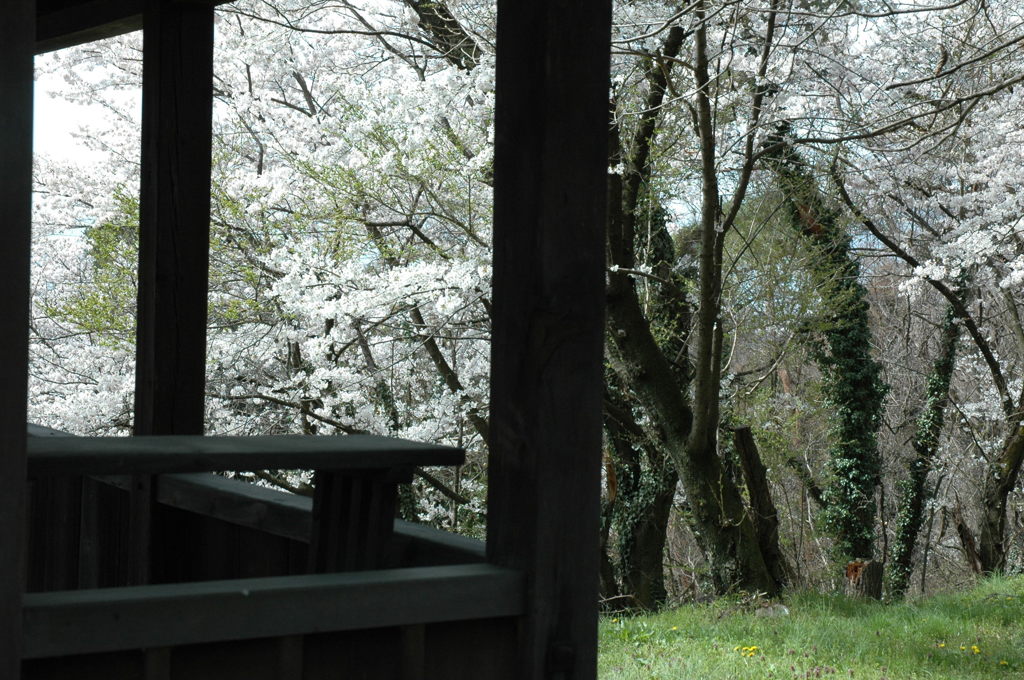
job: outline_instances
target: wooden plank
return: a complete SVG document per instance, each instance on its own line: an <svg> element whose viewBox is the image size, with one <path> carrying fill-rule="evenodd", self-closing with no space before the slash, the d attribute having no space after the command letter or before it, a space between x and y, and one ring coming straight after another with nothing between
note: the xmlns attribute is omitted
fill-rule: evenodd
<svg viewBox="0 0 1024 680"><path fill-rule="evenodd" d="M396 519L394 529L392 553L391 559L395 562L391 566L422 566L477 563L486 561L485 546L484 541L443 531L428 526Z"/></svg>
<svg viewBox="0 0 1024 680"><path fill-rule="evenodd" d="M160 647L162 648L148 649L144 650L144 680L171 680L171 649L167 647Z"/></svg>
<svg viewBox="0 0 1024 680"><path fill-rule="evenodd" d="M26 432L29 437L38 437L53 436L64 437L75 436L59 430L38 425L29 422L26 426Z"/></svg>
<svg viewBox="0 0 1024 680"><path fill-rule="evenodd" d="M3 19L0 23L0 93L4 94L0 107L0 212L3 222L3 246L0 250L0 271L3 277L3 294L0 298L0 382L0 533L5 547L0 553L0 677L15 680L19 677L21 602L23 583L26 487L25 480L25 427L27 399L29 283L31 224L33 84L33 36L35 32L34 2L4 3Z"/></svg>
<svg viewBox="0 0 1024 680"><path fill-rule="evenodd" d="M452 566L253 579L27 594L24 599L24 657L37 658L279 636L520 615L523 608L523 578L518 572L489 565Z"/></svg>
<svg viewBox="0 0 1024 680"><path fill-rule="evenodd" d="M292 540L309 542L313 499L254 485L244 481L207 473L161 475L157 497L159 503Z"/></svg>
<svg viewBox="0 0 1024 680"><path fill-rule="evenodd" d="M285 636L277 640L277 680L302 680L304 663L303 656L303 638L299 636Z"/></svg>
<svg viewBox="0 0 1024 680"><path fill-rule="evenodd" d="M159 503L277 536L303 542L309 542L313 499L278 490L257 486L248 482L207 473L185 473L161 475L157 498ZM486 561L484 541L443 531L424 525L396 519L394 523L392 552L388 567L429 566L475 563Z"/></svg>
<svg viewBox="0 0 1024 680"><path fill-rule="evenodd" d="M28 473L30 477L58 475L110 475L140 473L243 471L284 469L362 470L410 466L457 465L464 462L464 452L457 448L368 435L319 436L287 435L246 437L240 436L161 436L142 437L33 437L28 440Z"/></svg>
<svg viewBox="0 0 1024 680"><path fill-rule="evenodd" d="M82 478L82 487L80 511L78 581L78 588L93 588L99 586L100 532L99 516L100 492L98 486L99 482L91 478Z"/></svg>
<svg viewBox="0 0 1024 680"><path fill-rule="evenodd" d="M371 569L383 566L394 525L398 483L411 481L412 475L411 467L365 473L317 471L314 480L314 494L309 553L310 571L319 573Z"/></svg>
<svg viewBox="0 0 1024 680"><path fill-rule="evenodd" d="M605 241L610 0L499 0L497 26L492 367L487 553L492 562L527 572L530 595L520 637L518 678L595 678L596 662L599 491L601 451L602 354L604 331Z"/></svg>
<svg viewBox="0 0 1024 680"><path fill-rule="evenodd" d="M457 680L520 680L517 667L517 619L497 619L436 623L426 627L425 654L426 677L432 679Z"/></svg>
<svg viewBox="0 0 1024 680"><path fill-rule="evenodd" d="M418 624L409 626L404 626L399 629L401 666L400 674L401 680L427 680L425 673L425 624Z"/></svg>
<svg viewBox="0 0 1024 680"><path fill-rule="evenodd" d="M143 0L143 60L138 288L137 296L134 431L136 435L201 435L204 431L205 370L210 214L213 57L213 9L210 5L177 3L172 0ZM144 470L130 470L135 476L130 493L131 584L145 584L151 579L153 546L151 527L154 483Z"/></svg>

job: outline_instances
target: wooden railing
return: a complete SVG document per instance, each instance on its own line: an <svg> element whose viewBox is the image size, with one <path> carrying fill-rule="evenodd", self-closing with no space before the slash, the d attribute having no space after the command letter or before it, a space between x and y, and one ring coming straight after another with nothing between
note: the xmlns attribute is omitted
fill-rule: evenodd
<svg viewBox="0 0 1024 680"><path fill-rule="evenodd" d="M523 613L524 589L522 574L485 564L482 542L393 519L396 482L409 478L413 466L461 462L462 451L381 438L321 437L216 438L212 437L74 438L35 428L28 447L35 519L30 524L30 584L37 587L24 597L24 678L68 677L209 678L230 679L347 677L444 678L510 677L516 617ZM134 538L126 526L133 477L126 472L160 473L153 490L152 534L155 584L101 588L131 572L123 563L137 553L124 545ZM209 469L314 468L318 489L312 500L203 472ZM338 674L357 657L361 675ZM33 569L48 573L32 583Z"/></svg>

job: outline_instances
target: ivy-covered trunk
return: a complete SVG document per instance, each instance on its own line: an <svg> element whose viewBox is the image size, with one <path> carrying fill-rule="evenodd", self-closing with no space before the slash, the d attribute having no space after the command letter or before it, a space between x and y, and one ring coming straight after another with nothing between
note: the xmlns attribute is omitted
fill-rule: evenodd
<svg viewBox="0 0 1024 680"><path fill-rule="evenodd" d="M628 401L624 396L625 389L613 372L608 371L605 403L605 430L610 454L606 462L607 492L605 519L610 535L606 540L606 550L614 540L615 573L604 575L606 579L617 574L619 578L615 588L619 604L646 610L656 610L667 599L664 578L664 553L670 513L679 475L660 447L654 446L634 418Z"/></svg>
<svg viewBox="0 0 1024 680"><path fill-rule="evenodd" d="M859 280L860 267L850 253L850 238L838 211L824 201L814 176L794 148L784 142L789 131L783 128L768 142L778 149L769 159L782 189L793 228L812 250L811 273L822 296L823 319L817 327L806 329L813 357L823 376L824 396L833 413L828 482L824 490L823 526L834 537L836 557L844 562L853 559L868 559L873 556L876 512L874 498L880 479L880 463L876 435L881 422L882 406L887 389L881 378L881 366L871 355L872 338L869 326L867 292Z"/></svg>
<svg viewBox="0 0 1024 680"><path fill-rule="evenodd" d="M908 477L899 483L898 510L896 520L896 534L892 549L889 571L888 593L891 598L900 599L905 595L913 569L912 555L923 521L924 507L929 497L927 478L937 451L949 397L949 390L955 362L958 328L954 311L951 307L946 313L941 331L939 355L934 362L928 380L925 405L918 419L912 444L914 452L908 466Z"/></svg>

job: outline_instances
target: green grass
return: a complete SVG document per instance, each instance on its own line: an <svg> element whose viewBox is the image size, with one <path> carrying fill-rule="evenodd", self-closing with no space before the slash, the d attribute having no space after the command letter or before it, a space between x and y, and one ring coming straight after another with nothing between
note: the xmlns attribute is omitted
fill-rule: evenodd
<svg viewBox="0 0 1024 680"><path fill-rule="evenodd" d="M945 594L905 604L891 605L811 593L793 594L784 601L790 615L757 616L757 604L728 598L709 605L688 606L650 616L604 618L600 624L600 676L602 680L650 679L745 680L808 678L865 678L874 680L1024 678L1024 577L988 579L967 592Z"/></svg>

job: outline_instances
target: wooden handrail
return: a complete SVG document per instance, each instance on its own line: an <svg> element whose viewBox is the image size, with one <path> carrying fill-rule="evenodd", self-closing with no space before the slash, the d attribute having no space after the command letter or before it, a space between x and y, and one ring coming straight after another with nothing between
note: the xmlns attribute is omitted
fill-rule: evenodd
<svg viewBox="0 0 1024 680"><path fill-rule="evenodd" d="M297 435L248 436L208 436L163 435L139 437L87 437L31 436L27 442L29 478L52 476L180 473L189 472L248 471L272 469L312 469L336 471L374 470L437 465L457 465L464 462L465 452L457 448L370 435L312 436Z"/></svg>
<svg viewBox="0 0 1024 680"><path fill-rule="evenodd" d="M482 564L327 574L25 594L24 599L24 658L28 659L191 644L450 621L505 617L523 614L524 580L521 572Z"/></svg>

